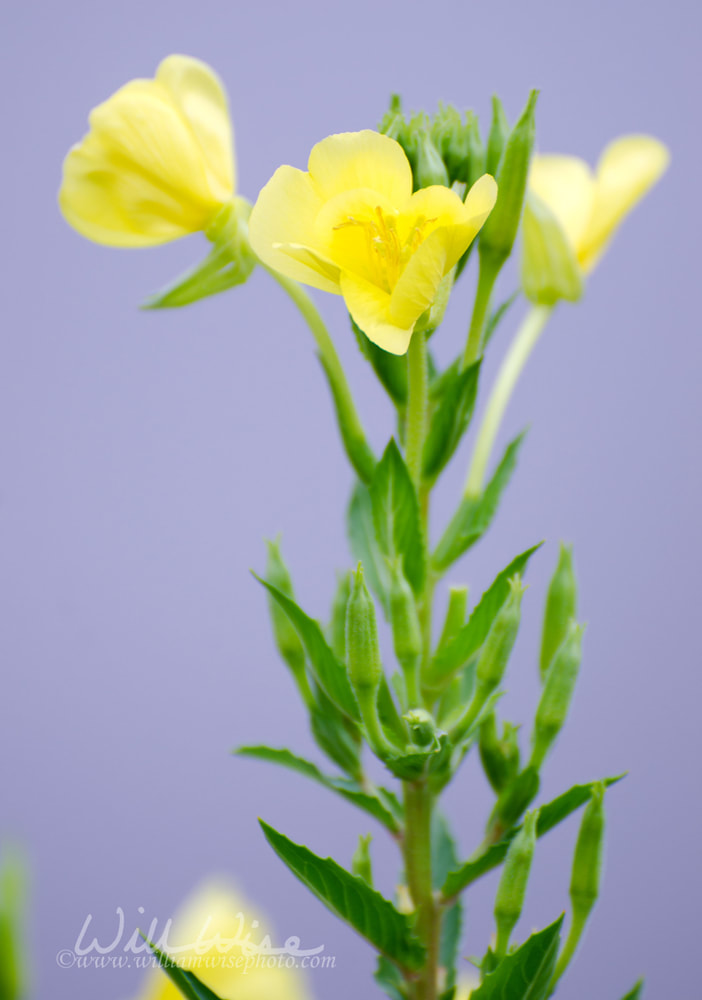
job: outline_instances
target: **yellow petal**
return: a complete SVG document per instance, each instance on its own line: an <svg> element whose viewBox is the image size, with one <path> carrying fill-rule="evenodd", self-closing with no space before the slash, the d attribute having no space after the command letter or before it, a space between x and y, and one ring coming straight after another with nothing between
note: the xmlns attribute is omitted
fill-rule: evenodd
<svg viewBox="0 0 702 1000"><path fill-rule="evenodd" d="M325 201L345 191L361 188L373 189L398 207L412 194L412 174L410 165L402 148L395 140L370 130L364 130L359 132L335 134L326 138L314 146L310 154L308 165L310 175L320 198Z"/></svg>
<svg viewBox="0 0 702 1000"><path fill-rule="evenodd" d="M651 137L643 135L629 135L621 138L611 143L602 154L596 172L594 205L590 222L579 254L582 266L588 271L592 268L606 247L614 232L624 218L656 182L666 170L670 159L668 150L662 143Z"/></svg>
<svg viewBox="0 0 702 1000"><path fill-rule="evenodd" d="M65 217L82 234L98 242L118 246L140 246L158 244L206 227L223 205L211 192L200 151L191 129L173 105L165 88L155 81L136 80L129 83L91 113L90 119L91 131L67 156L59 202Z"/></svg>
<svg viewBox="0 0 702 1000"><path fill-rule="evenodd" d="M324 246L319 243L315 222L322 205L308 174L290 166L281 166L261 191L251 214L249 222L249 237L253 250L264 264L290 278L330 292L339 293L338 281L330 277ZM310 251L303 255L301 251Z"/></svg>
<svg viewBox="0 0 702 1000"><path fill-rule="evenodd" d="M371 189L362 188L343 192L335 196L325 203L317 215L315 226L316 238L320 247L324 246L326 255L337 263L340 269L372 282L377 278L371 246L373 230L382 222L382 217L396 223L398 211L388 199Z"/></svg>
<svg viewBox="0 0 702 1000"><path fill-rule="evenodd" d="M554 214L576 254L580 252L590 221L594 203L595 183L591 170L585 162L575 157L552 155L536 155L533 160L529 180L529 187Z"/></svg>
<svg viewBox="0 0 702 1000"><path fill-rule="evenodd" d="M230 200L234 194L236 186L233 138L226 94L222 83L212 69L200 60L180 55L171 55L160 63L155 78L168 90L174 104L180 111L192 130L200 147L212 193L223 202Z"/></svg>
<svg viewBox="0 0 702 1000"><path fill-rule="evenodd" d="M405 354L408 349L414 326L414 322L404 326L394 322L390 315L390 295L374 284L354 275L342 271L341 278L341 290L348 309L355 322L371 341L386 351L396 355Z"/></svg>

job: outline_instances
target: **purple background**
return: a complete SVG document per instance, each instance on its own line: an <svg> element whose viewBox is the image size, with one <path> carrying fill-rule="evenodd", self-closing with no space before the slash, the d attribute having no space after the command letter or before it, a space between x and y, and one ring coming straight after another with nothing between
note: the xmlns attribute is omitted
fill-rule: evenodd
<svg viewBox="0 0 702 1000"><path fill-rule="evenodd" d="M141 313L137 304L204 252L200 237L148 252L115 251L90 245L65 226L54 205L63 155L85 130L88 110L131 77L151 75L161 57L175 50L197 55L217 67L231 94L242 193L252 198L281 161L303 166L312 143L331 132L375 126L393 89L401 91L408 107L433 109L438 98L477 108L486 121L491 92L499 91L513 120L532 85L541 87L537 128L541 150L579 152L592 162L609 139L627 131L649 131L672 147L672 170L625 226L592 280L582 307L560 307L508 412L503 439L531 423L522 463L491 535L450 576L479 594L510 557L543 537L549 544L534 561L505 709L528 728L537 693L535 664L543 595L561 537L574 541L587 633L585 665L570 723L545 771L545 797L574 783L630 769L629 778L608 796L608 864L601 903L563 997L618 999L644 973L650 997L695 994L699 921L699 449L699 242L691 220L699 205L700 132L697 123L699 8L693 3L594 2L386 4L158 2L6 4L3 10L3 312L1 412L2 762L0 833L22 841L33 865L32 936L35 993L57 999L126 998L138 988L138 973L58 969L55 953L71 946L88 912L107 937L121 905L133 929L139 907L164 922L202 875L226 870L273 916L280 939L293 934L336 955L336 970L312 974L316 998L365 996L373 958L362 940L328 916L271 854L254 822L257 814L317 851L348 862L356 837L373 823L300 778L227 755L233 744L268 741L317 757L288 677L273 652L263 595L246 570L264 565L263 537L281 532L302 605L323 618L335 568L349 565L341 514L351 483L309 334L282 294L260 273L244 288L171 315ZM565 909L574 820L541 844L520 937ZM375 448L392 432L390 408L354 349L340 300L320 296ZM472 850L491 798L472 761L448 795L463 851ZM496 879L485 879L469 908L464 955L484 948ZM472 275L457 291L436 348L445 362L463 341ZM468 455L463 449L446 476L433 512L442 524L459 495ZM384 891L392 892L394 853L376 829L375 854ZM494 342L485 388L505 347L520 305Z"/></svg>

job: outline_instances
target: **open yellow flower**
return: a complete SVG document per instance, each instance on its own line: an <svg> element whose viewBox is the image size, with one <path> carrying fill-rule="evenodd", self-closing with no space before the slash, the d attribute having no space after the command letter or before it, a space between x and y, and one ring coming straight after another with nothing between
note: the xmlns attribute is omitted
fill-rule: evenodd
<svg viewBox="0 0 702 1000"><path fill-rule="evenodd" d="M179 967L191 972L223 1000L308 1000L301 973L285 966L287 956L256 951L267 932L246 902L227 886L219 882L211 882L203 886L188 900L167 931L167 940L158 945ZM137 1000L182 1000L182 994L163 970L154 968L148 974Z"/></svg>
<svg viewBox="0 0 702 1000"><path fill-rule="evenodd" d="M235 170L232 135L226 95L219 79L206 64L187 56L171 55L159 65L154 79L137 79L126 84L90 114L90 132L67 154L59 197L60 208L68 222L83 235L96 242L114 246L134 247L159 244L201 230L207 230L222 208L232 200L235 188Z"/></svg>
<svg viewBox="0 0 702 1000"><path fill-rule="evenodd" d="M498 186L489 174L477 180L463 203L457 193L443 186L428 187L412 193L412 169L401 146L389 137L368 130L329 136L312 148L306 172L282 165L261 192L249 221L250 244L264 264L290 278L343 296L352 317L369 339L387 351L398 355L406 353L416 323L437 299L441 285L478 232L494 205Z"/></svg>
<svg viewBox="0 0 702 1000"><path fill-rule="evenodd" d="M533 300L549 304L560 298L577 299L582 292L582 280L596 265L622 221L663 174L669 162L669 151L659 140L645 135L630 135L619 138L606 147L594 172L584 161L575 157L555 155L539 155L534 157L529 180L529 191L524 218L524 250L522 262L522 274L525 291Z"/></svg>

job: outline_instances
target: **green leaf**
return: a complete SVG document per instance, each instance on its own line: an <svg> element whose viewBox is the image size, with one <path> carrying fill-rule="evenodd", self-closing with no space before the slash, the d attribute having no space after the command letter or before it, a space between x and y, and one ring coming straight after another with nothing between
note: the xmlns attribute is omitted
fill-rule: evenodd
<svg viewBox="0 0 702 1000"><path fill-rule="evenodd" d="M417 970L423 965L425 949L413 934L411 918L397 911L390 901L371 888L361 879L349 873L330 858L322 859L302 845L296 844L260 820L263 832L272 848L296 876L304 884L337 916L348 923L380 952L399 966L411 970Z"/></svg>
<svg viewBox="0 0 702 1000"><path fill-rule="evenodd" d="M435 809L432 818L432 879L434 888L438 890L450 872L457 866L458 862L455 845L446 819L442 813ZM445 989L449 990L456 985L456 968L462 928L462 906L459 899L445 911L441 926L440 951L440 964L446 971Z"/></svg>
<svg viewBox="0 0 702 1000"><path fill-rule="evenodd" d="M491 314L487 322L483 339L483 354L484 354L488 344L496 331L501 321L511 306L519 296L520 293L518 289L507 299L498 306Z"/></svg>
<svg viewBox="0 0 702 1000"><path fill-rule="evenodd" d="M389 616L389 598L390 578L388 568L376 538L371 497L368 488L358 482L352 494L347 517L348 533L351 550L354 558L363 564L364 575L373 593L383 608L386 618Z"/></svg>
<svg viewBox="0 0 702 1000"><path fill-rule="evenodd" d="M285 612L296 629L306 649L315 677L327 695L344 714L355 721L360 721L360 713L343 665L337 660L327 643L319 623L305 614L294 601L271 584L252 573L255 578L265 587Z"/></svg>
<svg viewBox="0 0 702 1000"><path fill-rule="evenodd" d="M644 979L640 979L635 985L630 992L627 993L623 1000L640 1000L643 994L644 983Z"/></svg>
<svg viewBox="0 0 702 1000"><path fill-rule="evenodd" d="M395 965L384 956L380 954L374 977L376 982L392 1000L406 1000L407 996L405 980L396 965Z"/></svg>
<svg viewBox="0 0 702 1000"><path fill-rule="evenodd" d="M182 995L188 1000L221 1000L221 998L206 986L191 972L185 970L177 965L166 953L162 952L149 940L145 939L159 961L160 967L172 981Z"/></svg>
<svg viewBox="0 0 702 1000"><path fill-rule="evenodd" d="M400 408L406 405L408 394L408 368L406 356L397 356L383 350L367 338L365 334L351 318L351 324L360 349L362 353L372 366L379 380L394 403Z"/></svg>
<svg viewBox="0 0 702 1000"><path fill-rule="evenodd" d="M434 481L453 455L470 423L477 395L481 361L478 361L461 372L457 366L444 386L432 418L424 447L422 473L424 478L430 482Z"/></svg>
<svg viewBox="0 0 702 1000"><path fill-rule="evenodd" d="M523 573L531 557L543 543L539 543L519 555L504 569L498 575L472 612L468 621L448 643L438 650L427 672L426 685L430 690L440 690L460 668L464 666L479 650L487 637L493 622L509 593L509 580L516 575Z"/></svg>
<svg viewBox="0 0 702 1000"><path fill-rule="evenodd" d="M362 769L360 760L361 742L360 728L338 709L316 682L313 682L315 702L309 713L310 728L314 739L322 751L344 772L355 778L360 777Z"/></svg>
<svg viewBox="0 0 702 1000"><path fill-rule="evenodd" d="M506 856L510 843L522 827L517 827L509 832L501 841L489 847L457 869L450 872L442 889L442 895L447 899L451 899L487 872L500 865ZM543 836L579 808L590 800L593 788L598 782L591 782L586 784L573 786L570 790L540 808L537 824L537 837ZM608 787L620 781L624 775L604 779L604 785Z"/></svg>
<svg viewBox="0 0 702 1000"><path fill-rule="evenodd" d="M415 489L404 461L395 442L391 440L376 468L375 474L369 488L377 544L383 555L391 559L400 557L404 574L416 594L421 594L425 576L425 552L419 505Z"/></svg>
<svg viewBox="0 0 702 1000"><path fill-rule="evenodd" d="M371 794L365 791L353 780L326 775L313 763L296 755L286 749L278 749L265 746L242 746L234 751L235 755L266 761L295 771L333 791L372 816L394 834L400 831L402 823L402 808L396 797L389 791L377 788L377 794Z"/></svg>
<svg viewBox="0 0 702 1000"><path fill-rule="evenodd" d="M432 563L437 570L444 571L483 536L489 527L496 513L503 493L511 478L525 434L523 431L508 446L499 464L487 486L480 496L464 498L446 530L432 558Z"/></svg>
<svg viewBox="0 0 702 1000"><path fill-rule="evenodd" d="M543 930L534 934L518 949L504 958L493 972L487 975L478 989L471 993L471 1000L546 1000L558 953L563 916Z"/></svg>

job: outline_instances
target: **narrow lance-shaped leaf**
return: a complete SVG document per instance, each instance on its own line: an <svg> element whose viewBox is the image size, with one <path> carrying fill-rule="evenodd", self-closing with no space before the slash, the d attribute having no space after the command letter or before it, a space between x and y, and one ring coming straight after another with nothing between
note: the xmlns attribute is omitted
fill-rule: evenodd
<svg viewBox="0 0 702 1000"><path fill-rule="evenodd" d="M443 898L451 899L483 875L501 864L507 853L510 844L520 827L510 831L504 839L486 849L457 869L449 873L442 889ZM537 836L541 837L590 800L593 788L598 782L593 782L574 786L560 796L540 808L537 824ZM620 781L624 775L604 779L604 785L608 787Z"/></svg>
<svg viewBox="0 0 702 1000"><path fill-rule="evenodd" d="M182 968L166 954L162 952L151 942L146 939L150 947L159 961L159 966L171 980L182 995L188 1000L221 1000L221 998L201 982L193 973Z"/></svg>
<svg viewBox="0 0 702 1000"><path fill-rule="evenodd" d="M295 627L305 647L317 680L327 695L341 711L355 721L360 721L360 714L343 665L338 662L327 643L319 623L305 614L294 601L270 584L253 573L252 575L265 587L286 613Z"/></svg>
<svg viewBox="0 0 702 1000"><path fill-rule="evenodd" d="M236 755L260 760L276 764L297 772L331 790L375 818L392 833L396 833L400 830L402 822L402 809L397 799L391 792L381 789L375 795L363 790L356 782L327 775L320 771L315 764L283 748L279 749L265 746L243 746L233 751Z"/></svg>
<svg viewBox="0 0 702 1000"><path fill-rule="evenodd" d="M477 497L464 497L459 507L442 537L432 558L433 566L439 571L444 571L483 536L489 527L496 513L503 493L510 480L516 465L520 448L526 432L522 432L508 446L496 470L482 494Z"/></svg>
<svg viewBox="0 0 702 1000"><path fill-rule="evenodd" d="M382 553L390 559L401 558L404 574L416 594L422 593L425 574L425 553L419 505L415 489L404 461L395 442L391 440L378 464L369 489L377 543Z"/></svg>
<svg viewBox="0 0 702 1000"><path fill-rule="evenodd" d="M370 887L361 879L348 872L330 858L322 859L305 847L295 843L260 820L265 837L272 848L296 876L333 913L348 923L380 952L401 967L410 970L420 969L424 960L424 948L414 935L410 918L396 910L392 903Z"/></svg>
<svg viewBox="0 0 702 1000"><path fill-rule="evenodd" d="M351 324L361 352L373 368L379 380L396 406L401 407L406 405L408 393L408 379L407 362L405 356L397 356L383 350L367 338L365 334L351 318Z"/></svg>
<svg viewBox="0 0 702 1000"><path fill-rule="evenodd" d="M423 477L429 481L434 481L453 455L470 423L476 401L481 362L479 361L461 371L456 367L444 388L432 417L423 452Z"/></svg>
<svg viewBox="0 0 702 1000"><path fill-rule="evenodd" d="M523 573L531 557L543 543L539 543L519 555L504 569L500 572L473 611L468 621L449 642L441 646L429 667L426 677L426 686L432 690L439 690L450 680L453 674L465 664L482 646L489 632L493 622L509 593L509 580L515 576Z"/></svg>
<svg viewBox="0 0 702 1000"><path fill-rule="evenodd" d="M640 979L635 985L626 995L622 1000L640 1000L643 994L644 980Z"/></svg>
<svg viewBox="0 0 702 1000"><path fill-rule="evenodd" d="M558 953L563 916L543 930L534 934L518 949L504 958L493 972L487 975L479 988L471 993L471 1000L546 1000L554 967Z"/></svg>

